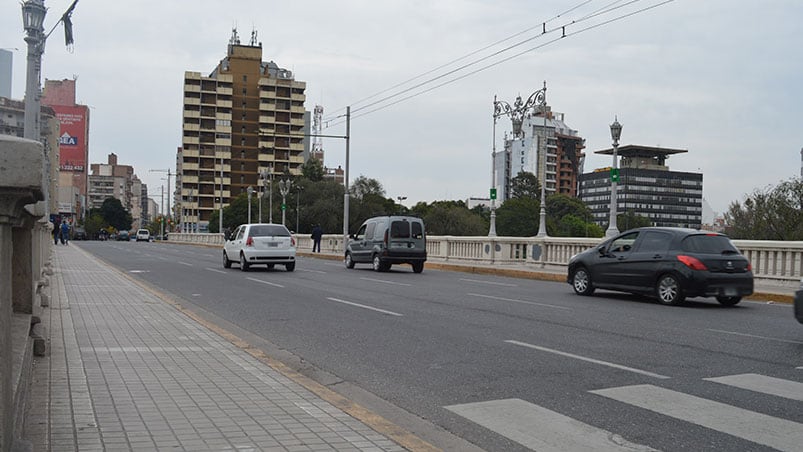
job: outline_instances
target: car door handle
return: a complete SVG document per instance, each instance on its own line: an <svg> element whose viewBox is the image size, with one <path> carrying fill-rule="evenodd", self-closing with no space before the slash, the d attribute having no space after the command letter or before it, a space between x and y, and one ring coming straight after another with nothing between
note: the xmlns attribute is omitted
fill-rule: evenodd
<svg viewBox="0 0 803 452"><path fill-rule="evenodd" d="M659 259L663 257L661 254L655 254L653 257L653 259Z"/></svg>
<svg viewBox="0 0 803 452"><path fill-rule="evenodd" d="M626 259L626 256L619 256L618 255L617 260L621 261Z"/></svg>

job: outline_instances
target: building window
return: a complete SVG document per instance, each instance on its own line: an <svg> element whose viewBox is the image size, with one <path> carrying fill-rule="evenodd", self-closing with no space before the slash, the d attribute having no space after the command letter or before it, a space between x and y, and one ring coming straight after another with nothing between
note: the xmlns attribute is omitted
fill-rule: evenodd
<svg viewBox="0 0 803 452"><path fill-rule="evenodd" d="M243 82L247 82L247 75L243 75L242 80L243 78Z"/></svg>

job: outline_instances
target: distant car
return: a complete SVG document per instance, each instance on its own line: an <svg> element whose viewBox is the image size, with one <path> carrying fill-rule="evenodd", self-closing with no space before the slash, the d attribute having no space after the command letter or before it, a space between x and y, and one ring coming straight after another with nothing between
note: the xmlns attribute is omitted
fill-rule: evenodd
<svg viewBox="0 0 803 452"><path fill-rule="evenodd" d="M224 268L230 268L233 262L238 262L241 270L246 272L252 265L263 264L272 269L276 264L284 265L287 271L294 271L296 262L296 243L295 239L284 225L278 224L261 223L257 224L245 224L241 225L225 238L223 253L223 260Z"/></svg>
<svg viewBox="0 0 803 452"><path fill-rule="evenodd" d="M116 236L116 240L119 241L130 241L130 236L128 231L119 231Z"/></svg>
<svg viewBox="0 0 803 452"><path fill-rule="evenodd" d="M802 278L799 289L795 292L794 301L793 300L794 306L794 310L795 316L798 321L803 324L803 280Z"/></svg>
<svg viewBox="0 0 803 452"><path fill-rule="evenodd" d="M137 242L144 241L150 241L150 234L149 230L145 229L138 229L137 233L136 234L136 240Z"/></svg>
<svg viewBox="0 0 803 452"><path fill-rule="evenodd" d="M356 263L370 263L375 271L381 272L388 271L393 264L410 264L415 273L422 273L427 258L425 228L423 220L417 217L409 216L382 216L368 219L361 225L356 234L350 235L345 252L344 261L347 268L352 269Z"/></svg>
<svg viewBox="0 0 803 452"><path fill-rule="evenodd" d="M73 230L73 240L87 240L87 234L84 228L76 227Z"/></svg>
<svg viewBox="0 0 803 452"><path fill-rule="evenodd" d="M678 228L646 227L627 231L571 258L569 262L567 280L577 294L590 295L598 288L641 294L654 295L660 303L670 305L681 305L687 297L715 297L720 304L727 306L737 305L743 297L753 293L754 283L751 264L738 250L727 236L718 233Z"/></svg>

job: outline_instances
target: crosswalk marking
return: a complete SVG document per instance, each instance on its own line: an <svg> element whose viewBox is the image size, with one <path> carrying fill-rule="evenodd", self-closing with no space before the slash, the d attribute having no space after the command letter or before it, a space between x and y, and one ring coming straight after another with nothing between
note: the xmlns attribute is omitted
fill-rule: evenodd
<svg viewBox="0 0 803 452"><path fill-rule="evenodd" d="M754 412L733 406L662 388L657 386L644 384L591 391L589 392L636 406L664 415L690 422L753 442L785 451L799 451L803 442L803 424Z"/></svg>
<svg viewBox="0 0 803 452"><path fill-rule="evenodd" d="M632 443L619 436L607 431L581 422L561 414L519 399L507 399L447 406L445 408L478 424L496 432L531 449L544 452L582 451L609 451L613 452L632 451L656 451L646 446Z"/></svg>
<svg viewBox="0 0 803 452"><path fill-rule="evenodd" d="M772 377L755 374L743 374L712 378L705 378L705 380L736 387L762 393L773 395L799 401L803 401L803 383L796 382Z"/></svg>

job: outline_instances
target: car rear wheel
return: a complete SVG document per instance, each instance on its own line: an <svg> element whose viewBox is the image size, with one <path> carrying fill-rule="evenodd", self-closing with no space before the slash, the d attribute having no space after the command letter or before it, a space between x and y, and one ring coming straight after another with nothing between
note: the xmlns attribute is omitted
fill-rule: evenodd
<svg viewBox="0 0 803 452"><path fill-rule="evenodd" d="M223 262L224 268L231 268L231 266L232 262L229 260L225 251L223 251Z"/></svg>
<svg viewBox="0 0 803 452"><path fill-rule="evenodd" d="M422 262L417 262L412 264L412 268L415 274L416 273L422 273L422 272L424 268L424 263Z"/></svg>
<svg viewBox="0 0 803 452"><path fill-rule="evenodd" d="M575 270L572 280L572 285L575 292L579 295L587 296L592 295L595 289L592 283L590 274L588 273L587 269L583 267L580 267Z"/></svg>
<svg viewBox="0 0 803 452"><path fill-rule="evenodd" d="M250 265L246 260L244 253L240 253L240 270L244 272L249 270Z"/></svg>
<svg viewBox="0 0 803 452"><path fill-rule="evenodd" d="M740 302L742 297L736 296L717 296L716 298L719 303L724 306L733 306L739 303Z"/></svg>
<svg viewBox="0 0 803 452"><path fill-rule="evenodd" d="M344 263L345 261L345 266L349 269L353 269L355 265L355 264L352 258L351 253L346 253Z"/></svg>
<svg viewBox="0 0 803 452"><path fill-rule="evenodd" d="M674 275L667 274L660 277L656 286L656 293L658 297L658 301L662 304L669 305L677 305L682 304L685 299L681 286L678 280Z"/></svg>
<svg viewBox="0 0 803 452"><path fill-rule="evenodd" d="M390 266L389 264L385 264L381 259L379 255L374 255L372 262L373 270L377 272L384 272L389 270Z"/></svg>
<svg viewBox="0 0 803 452"><path fill-rule="evenodd" d="M294 271L295 267L295 262L293 262L285 265L286 269L286 271L290 272Z"/></svg>

